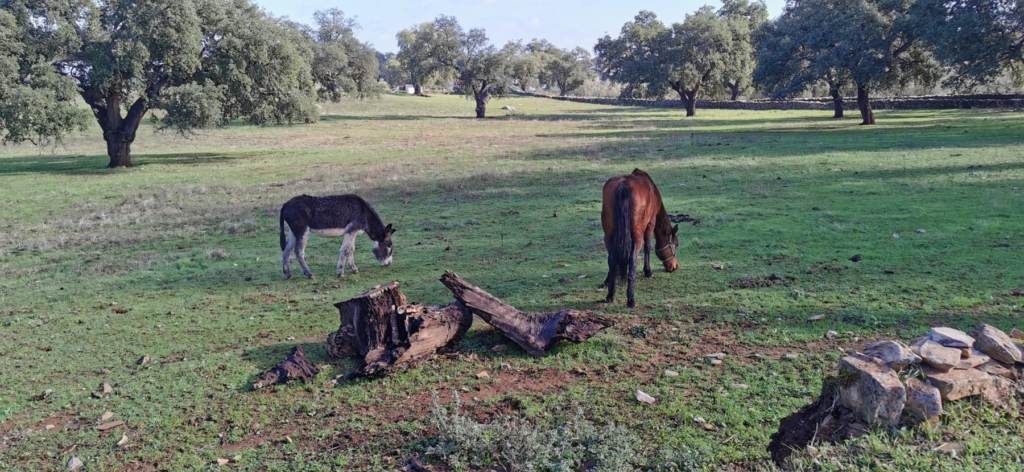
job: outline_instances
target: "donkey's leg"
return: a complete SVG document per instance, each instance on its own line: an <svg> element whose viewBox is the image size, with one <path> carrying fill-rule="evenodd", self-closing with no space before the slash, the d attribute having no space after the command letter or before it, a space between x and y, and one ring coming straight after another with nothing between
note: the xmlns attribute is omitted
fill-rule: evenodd
<svg viewBox="0 0 1024 472"><path fill-rule="evenodd" d="M339 248L339 256L336 269L336 275L340 277L344 276L345 266L348 258L346 253L347 245L346 247L347 238L346 240L347 235L343 235L342 241Z"/></svg>
<svg viewBox="0 0 1024 472"><path fill-rule="evenodd" d="M282 267L285 278L290 279L292 275L290 264L290 256L296 245L296 238L290 227L286 227L286 240L285 247L282 252Z"/></svg>
<svg viewBox="0 0 1024 472"><path fill-rule="evenodd" d="M308 278L313 278L314 275L309 268L304 256L305 247L308 241L309 232L308 227L302 235L297 237L297 244L295 245L294 252L302 270L304 275Z"/></svg>
<svg viewBox="0 0 1024 472"><path fill-rule="evenodd" d="M348 248L348 263L351 270L354 274L359 272L359 270L355 263L355 244L358 236L357 232L346 236L346 241Z"/></svg>

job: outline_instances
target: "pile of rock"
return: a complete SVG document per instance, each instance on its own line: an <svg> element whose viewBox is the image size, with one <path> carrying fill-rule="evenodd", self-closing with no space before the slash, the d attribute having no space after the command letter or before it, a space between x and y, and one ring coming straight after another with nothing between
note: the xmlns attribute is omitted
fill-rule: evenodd
<svg viewBox="0 0 1024 472"><path fill-rule="evenodd" d="M794 448L803 447L815 438L836 441L865 433L873 426L893 427L903 423L938 420L943 411L943 403L977 395L1000 408L1015 408L1024 377L1024 333L1014 330L1012 336L990 325L982 324L976 328L972 336L962 331L946 327L934 327L924 336L913 341L910 346L891 340L876 342L864 348L862 352L850 353L839 360L839 376L827 380L819 400L783 420L769 447L776 462L781 463Z"/></svg>

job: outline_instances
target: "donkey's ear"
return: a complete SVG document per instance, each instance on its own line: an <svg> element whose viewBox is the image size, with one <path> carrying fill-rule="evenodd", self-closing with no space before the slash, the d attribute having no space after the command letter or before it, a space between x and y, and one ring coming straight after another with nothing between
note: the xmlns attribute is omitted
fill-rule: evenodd
<svg viewBox="0 0 1024 472"><path fill-rule="evenodd" d="M388 224L385 228L385 233L389 234L393 234L396 231L391 224Z"/></svg>
<svg viewBox="0 0 1024 472"><path fill-rule="evenodd" d="M677 224L673 226L672 230L672 234L677 234L678 230L678 224Z"/></svg>

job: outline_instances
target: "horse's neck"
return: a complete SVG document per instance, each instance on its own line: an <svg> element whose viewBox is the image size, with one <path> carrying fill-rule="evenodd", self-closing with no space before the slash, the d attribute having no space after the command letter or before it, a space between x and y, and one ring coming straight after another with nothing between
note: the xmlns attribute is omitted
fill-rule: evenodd
<svg viewBox="0 0 1024 472"><path fill-rule="evenodd" d="M671 223L669 219L668 214L665 208L663 199L657 186L649 176L647 176L654 194L656 196L659 207L655 220L655 231L656 235L666 234L667 229L671 227Z"/></svg>
<svg viewBox="0 0 1024 472"><path fill-rule="evenodd" d="M663 204L663 202L655 218L655 237L660 241L662 237L668 233L671 227L671 222Z"/></svg>

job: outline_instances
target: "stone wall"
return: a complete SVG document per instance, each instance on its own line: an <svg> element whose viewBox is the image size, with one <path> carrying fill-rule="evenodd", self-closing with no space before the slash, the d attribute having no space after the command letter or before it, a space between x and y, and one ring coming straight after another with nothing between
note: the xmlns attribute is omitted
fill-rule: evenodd
<svg viewBox="0 0 1024 472"><path fill-rule="evenodd" d="M877 110L894 109L1007 109L1024 109L1024 95L967 95L963 96L933 96L878 98L871 101L873 108ZM771 100L766 99L729 101L715 100L698 100L697 109L793 110L832 110L833 104L830 98L815 98L813 99ZM630 99L614 98L580 97L564 97L529 94L534 96L559 100L602 105L671 108L683 108L683 103L679 100ZM845 101L845 109L855 111L857 108L856 97L847 97Z"/></svg>

